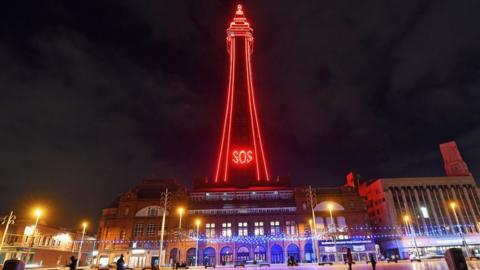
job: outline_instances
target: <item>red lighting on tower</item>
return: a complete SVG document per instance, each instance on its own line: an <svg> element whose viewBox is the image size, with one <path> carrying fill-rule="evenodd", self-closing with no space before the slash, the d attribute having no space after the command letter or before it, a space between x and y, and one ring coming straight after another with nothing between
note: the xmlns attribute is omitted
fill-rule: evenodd
<svg viewBox="0 0 480 270"><path fill-rule="evenodd" d="M227 50L230 57L229 78L226 103L225 115L222 132L217 164L215 171L214 182L227 182L248 181L255 180L259 182L264 181L270 181L261 135L255 99L255 93L253 84L251 56L253 51L253 30L250 25L245 16L241 5L238 5L233 20L227 30Z"/></svg>

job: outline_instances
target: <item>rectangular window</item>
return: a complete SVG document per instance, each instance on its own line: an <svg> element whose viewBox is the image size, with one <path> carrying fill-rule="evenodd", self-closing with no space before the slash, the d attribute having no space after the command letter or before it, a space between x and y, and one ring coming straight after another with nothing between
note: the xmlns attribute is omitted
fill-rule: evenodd
<svg viewBox="0 0 480 270"><path fill-rule="evenodd" d="M264 235L264 223L262 222L254 222L254 235L256 236L260 236Z"/></svg>
<svg viewBox="0 0 480 270"><path fill-rule="evenodd" d="M120 240L125 240L126 234L126 232L123 228L120 233Z"/></svg>
<svg viewBox="0 0 480 270"><path fill-rule="evenodd" d="M215 223L206 223L205 227L206 233L206 237L209 238L214 238L215 236Z"/></svg>
<svg viewBox="0 0 480 270"><path fill-rule="evenodd" d="M238 235L241 236L248 236L248 223L246 222L239 222L238 225Z"/></svg>
<svg viewBox="0 0 480 270"><path fill-rule="evenodd" d="M289 235L295 235L297 233L296 226L296 222L294 221L286 221L286 234Z"/></svg>
<svg viewBox="0 0 480 270"><path fill-rule="evenodd" d="M155 234L155 224L147 224L146 232L147 236L154 236Z"/></svg>
<svg viewBox="0 0 480 270"><path fill-rule="evenodd" d="M143 224L135 224L134 231L134 236L141 236L143 233Z"/></svg>
<svg viewBox="0 0 480 270"><path fill-rule="evenodd" d="M232 235L232 224L228 222L229 223L222 223L222 236L225 237L231 237Z"/></svg>
<svg viewBox="0 0 480 270"><path fill-rule="evenodd" d="M270 234L273 235L279 235L281 233L280 226L280 222L278 221L270 221Z"/></svg>

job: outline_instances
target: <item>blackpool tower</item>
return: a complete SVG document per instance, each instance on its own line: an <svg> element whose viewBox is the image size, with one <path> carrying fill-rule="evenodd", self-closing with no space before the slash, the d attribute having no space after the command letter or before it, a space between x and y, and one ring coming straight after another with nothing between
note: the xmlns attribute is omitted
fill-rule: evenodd
<svg viewBox="0 0 480 270"><path fill-rule="evenodd" d="M257 107L255 99L255 92L252 75L252 63L251 59L253 51L253 30L246 18L241 5L238 5L235 15L226 32L227 51L229 55L229 77L227 90L225 112L217 162L214 175L214 183L236 184L252 182L266 183L270 180L259 123Z"/></svg>

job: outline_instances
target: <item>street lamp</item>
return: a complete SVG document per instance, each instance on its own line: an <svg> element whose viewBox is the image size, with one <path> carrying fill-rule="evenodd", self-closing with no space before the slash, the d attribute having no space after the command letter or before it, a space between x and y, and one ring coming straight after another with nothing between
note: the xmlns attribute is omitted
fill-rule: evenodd
<svg viewBox="0 0 480 270"><path fill-rule="evenodd" d="M195 221L196 229L196 245L195 252L196 250L195 259L195 266L198 266L198 256L199 250L198 252L199 246L199 227L201 223L201 221L198 217Z"/></svg>
<svg viewBox="0 0 480 270"><path fill-rule="evenodd" d="M333 204L331 203L330 202L327 206L328 209L330 214L331 221L331 225L333 229L333 236L335 252L335 263L338 259L336 239L336 228L335 223L333 217Z"/></svg>
<svg viewBox="0 0 480 270"><path fill-rule="evenodd" d="M39 220L43 213L43 211L42 209L37 207L33 211L35 218L35 223L32 232L32 242L29 248L29 255L32 251L32 249L35 242L35 237L38 224ZM33 255L32 254L30 258L28 261L32 260L33 259Z"/></svg>
<svg viewBox="0 0 480 270"><path fill-rule="evenodd" d="M455 202L451 202L450 205L451 208L454 214L455 219L457 223L458 231L459 229L459 234L461 235L463 244L464 245L467 257L471 257L470 256L468 248L466 241L465 236L461 228L461 225L459 221L458 216L456 212L457 205Z"/></svg>
<svg viewBox="0 0 480 270"><path fill-rule="evenodd" d="M9 215L4 217L1 224L5 224L5 228L4 229L2 238L0 244L0 252L2 250L7 233L10 225L15 223L14 221L16 218L12 210Z"/></svg>
<svg viewBox="0 0 480 270"><path fill-rule="evenodd" d="M314 253L315 257L317 257L317 262L319 262L319 259L317 255L317 251L316 247L317 243L316 236L316 231L315 224L312 219L309 219L308 224L309 222L310 230L310 234L312 241L312 246ZM313 257L312 260L313 263L315 261Z"/></svg>
<svg viewBox="0 0 480 270"><path fill-rule="evenodd" d="M86 232L87 224L88 226L87 222L83 222L82 225L83 230L82 233L81 241L79 247L77 258L77 264L76 266L78 267L80 262L82 246L83 246L84 238Z"/></svg>
<svg viewBox="0 0 480 270"><path fill-rule="evenodd" d="M182 217L185 211L186 210L182 207L178 207L177 211L179 215L179 222L178 233L179 239L178 246L177 251L178 249L177 256L178 254L177 258L178 262L180 261L180 247L181 235L181 231Z"/></svg>
<svg viewBox="0 0 480 270"><path fill-rule="evenodd" d="M403 218L406 225L407 231L411 231L413 238L415 250L418 257L417 260L420 260L420 255L416 240L416 236L415 229L410 226L410 217L408 215L404 215L404 217Z"/></svg>

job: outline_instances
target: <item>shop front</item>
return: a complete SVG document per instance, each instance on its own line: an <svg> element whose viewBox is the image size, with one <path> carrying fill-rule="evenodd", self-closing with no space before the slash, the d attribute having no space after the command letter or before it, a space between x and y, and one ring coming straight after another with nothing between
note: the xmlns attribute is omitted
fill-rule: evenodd
<svg viewBox="0 0 480 270"><path fill-rule="evenodd" d="M473 256L480 256L480 235L476 234L467 234L465 237L465 244L462 236L456 235L434 236L422 236L414 238L412 237L403 237L399 239L387 241L381 244L387 250L398 250L398 253L402 259L408 259L417 255L417 249L421 258L429 258L442 257L447 249L452 248L459 248L463 249L465 254L465 247L467 247L470 255Z"/></svg>
<svg viewBox="0 0 480 270"><path fill-rule="evenodd" d="M371 253L376 257L377 251L374 241L370 239L348 239L350 240L328 241L319 241L319 251L320 261L325 262L345 261L348 249L350 249L352 254L353 261L368 261Z"/></svg>

